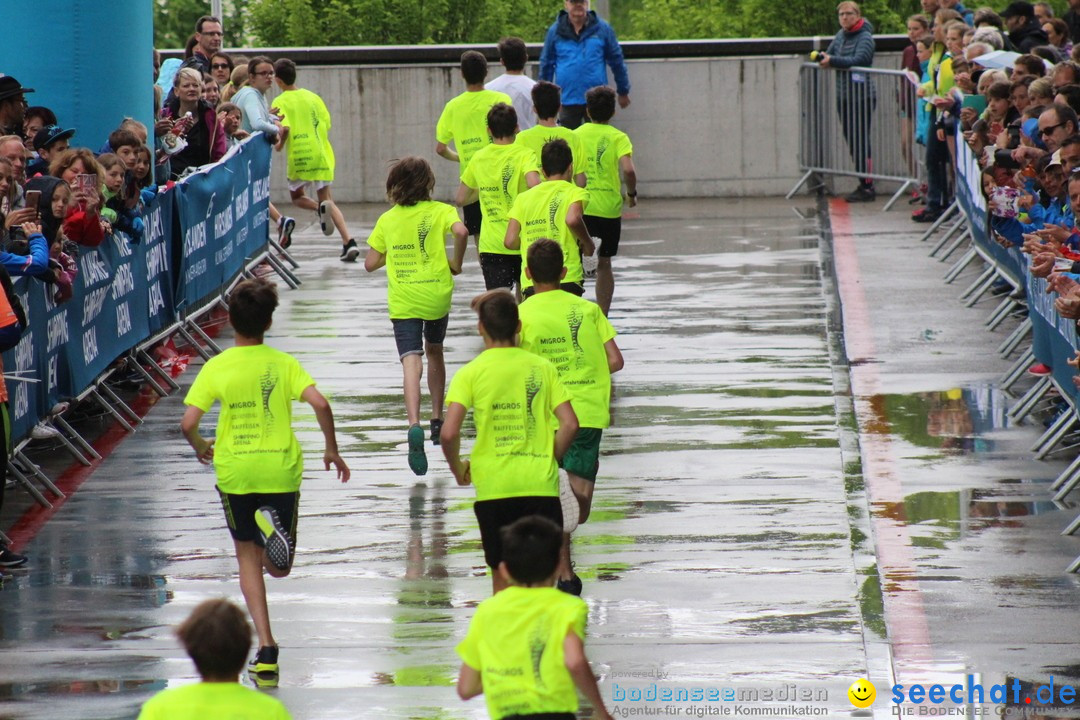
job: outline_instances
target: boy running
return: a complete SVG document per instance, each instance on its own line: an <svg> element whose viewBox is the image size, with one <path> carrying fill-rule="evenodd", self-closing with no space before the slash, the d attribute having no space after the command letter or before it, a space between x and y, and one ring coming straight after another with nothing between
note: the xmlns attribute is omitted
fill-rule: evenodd
<svg viewBox="0 0 1080 720"><path fill-rule="evenodd" d="M596 269L596 300L606 316L609 312L613 296L614 281L611 260L617 253L621 234L621 218L623 202L621 171L626 184L626 197L630 208L637 205L637 178L632 156L633 149L628 135L607 123L615 115L616 93L610 87L597 86L586 92L586 108L590 121L577 128L574 133L580 137L587 161L586 171L588 178L586 188L589 192L589 212L585 220L592 234L602 241L598 249L598 265Z"/></svg>
<svg viewBox="0 0 1080 720"><path fill-rule="evenodd" d="M331 407L307 373L293 357L263 344L278 302L276 287L262 279L239 282L229 297L229 319L235 331L235 345L205 363L185 398L186 409L180 427L202 464L214 463L217 486L234 543L242 591L258 636L259 649L248 668L253 673L278 673L278 647L271 631L263 573L264 568L272 577L285 577L291 572L295 549L299 489L303 472L303 456L291 425L292 402L298 398L311 405L325 440L324 465L327 470L333 465L341 482L348 482L350 471L338 452ZM201 418L217 400L222 404L214 441L206 439L198 432Z"/></svg>
<svg viewBox="0 0 1080 720"><path fill-rule="evenodd" d="M418 157L407 157L392 165L386 182L387 196L394 206L380 217L368 239L369 250L365 258L365 269L370 273L386 265L388 281L388 308L404 376L403 387L408 421L408 464L416 475L424 475L428 470L423 429L419 423L420 403L420 381L423 374L423 355L428 358L428 386L432 401L431 436L432 444L438 444L442 424L446 373L443 352L454 283L452 276L459 274L467 247L468 235L453 206L430 200L435 184L434 172L426 160ZM446 253L446 237L454 236L454 259L448 260Z"/></svg>
<svg viewBox="0 0 1080 720"><path fill-rule="evenodd" d="M532 101L538 120L536 125L517 134L516 143L523 145L534 152L539 161L544 145L554 139L563 139L569 144L573 154L573 163L575 171L574 182L580 187L586 187L586 175L585 170L587 166L579 137L571 130L557 124L557 117L561 108L561 91L558 85L543 80L535 84L531 92Z"/></svg>
<svg viewBox="0 0 1080 720"><path fill-rule="evenodd" d="M500 62L503 66L505 72L485 85L486 89L505 93L512 98L512 105L517 113L520 127L526 129L533 127L537 121L530 93L536 81L526 75L524 71L528 57L525 42L519 37L507 37L500 40L497 46Z"/></svg>
<svg viewBox="0 0 1080 720"><path fill-rule="evenodd" d="M486 287L489 291L500 287L511 289L518 283L521 273L521 256L519 252L507 249L504 244L508 220L507 216L514 199L523 191L541 183L540 167L536 156L528 149L513 142L518 129L518 119L514 108L499 102L489 110L487 118L488 126L493 142L476 153L462 176L456 200L458 205L465 206L477 201L481 203L483 220L479 242L479 256Z"/></svg>
<svg viewBox="0 0 1080 720"><path fill-rule="evenodd" d="M518 195L511 208L504 244L506 248L520 251L521 257L525 257L530 245L542 237L555 240L563 249L567 271L561 286L565 290L579 296L584 294L581 253L591 257L594 253L594 246L583 218L588 196L586 191L569 182L573 175L572 153L566 141L557 138L544 146L541 159L546 181ZM520 280L523 297L533 294L532 283L523 270Z"/></svg>
<svg viewBox="0 0 1080 720"><path fill-rule="evenodd" d="M177 629L176 633L199 673L201 682L163 690L155 695L143 705L137 720L188 720L192 718L228 717L232 720L289 720L291 716L278 699L239 684L239 678L251 647L251 629L241 609L225 599L212 599L200 603Z"/></svg>
<svg viewBox="0 0 1080 720"><path fill-rule="evenodd" d="M484 89L484 81L487 75L487 60L480 52L467 51L461 55L461 72L466 84L466 91L449 101L444 108L437 123L435 152L447 160L460 163L460 176L464 175L473 156L482 148L491 142L488 132L486 118L491 107L497 103L513 104L511 98L505 93ZM475 237L478 244L482 221L481 204L477 201L463 207L463 218L469 234ZM453 141L456 151L449 149L448 144Z"/></svg>
<svg viewBox="0 0 1080 720"><path fill-rule="evenodd" d="M455 648L462 661L456 688L463 701L484 693L491 720L534 717L555 720L574 720L578 710L577 688L594 707L593 719L613 720L606 709L583 647L588 610L584 601L553 589L561 541L561 528L542 516L523 517L504 529L502 536L503 555L496 571L508 586L504 591L480 603L464 640Z"/></svg>
<svg viewBox="0 0 1080 720"><path fill-rule="evenodd" d="M322 232L328 237L337 229L343 243L340 258L343 262L355 262L360 252L355 240L350 238L343 215L332 199L331 188L335 171L335 155L329 140L331 117L323 101L317 94L296 86L297 67L291 59L281 58L274 63L275 81L282 92L273 102L272 109L281 119L282 126L290 129L286 135L287 165L286 175L291 198L294 205L317 213ZM313 186L318 202L305 195L307 186Z"/></svg>
<svg viewBox="0 0 1080 720"><path fill-rule="evenodd" d="M508 580L497 569L504 556L500 530L524 516L543 515L562 528L562 511L559 497L558 466L579 426L570 402L570 396L551 362L515 346L515 337L520 328L517 303L506 290L493 290L476 297L471 304L479 317L478 330L484 341L485 350L456 373L450 386L447 415L441 438L445 456L459 485L476 485L475 513L478 520L486 562L492 570L493 594L507 588ZM460 431L469 408L473 409L476 438L470 460L460 459ZM571 569L559 568L568 577Z"/></svg>
<svg viewBox="0 0 1080 720"><path fill-rule="evenodd" d="M562 251L558 244L548 239L540 239L531 245L528 251L526 272L533 281L535 293L518 307L521 324L520 347L548 359L554 365L572 397L572 405L578 417L580 427L561 464L567 474L580 508L579 522L584 524L590 513L593 492L599 465L599 447L603 431L610 423L611 374L623 368L623 358L615 340L615 330L596 304L561 290L559 284L566 271ZM560 588L577 595L581 592L581 580L574 574L568 582L559 582ZM565 549L569 552L570 536L565 536Z"/></svg>

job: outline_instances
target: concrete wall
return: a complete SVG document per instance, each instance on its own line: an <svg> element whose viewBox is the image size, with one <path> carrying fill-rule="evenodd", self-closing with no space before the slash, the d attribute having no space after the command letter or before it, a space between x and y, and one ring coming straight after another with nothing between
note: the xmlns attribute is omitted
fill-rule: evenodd
<svg viewBox="0 0 1080 720"><path fill-rule="evenodd" d="M616 113L615 124L629 134L634 144L640 191L644 197L692 197L776 195L786 193L800 177L798 166L798 68L805 55L756 57L654 59L629 61L633 105ZM434 127L444 104L464 89L456 65L368 66L303 66L299 68L298 84L323 96L334 120L331 138L338 158L334 195L339 202L383 202L388 162L408 154L428 158L437 171L437 197L449 200L458 185L457 167L434 154ZM274 176L275 202L287 198L284 180L284 156L275 156ZM884 55L876 65L895 66L895 59Z"/></svg>

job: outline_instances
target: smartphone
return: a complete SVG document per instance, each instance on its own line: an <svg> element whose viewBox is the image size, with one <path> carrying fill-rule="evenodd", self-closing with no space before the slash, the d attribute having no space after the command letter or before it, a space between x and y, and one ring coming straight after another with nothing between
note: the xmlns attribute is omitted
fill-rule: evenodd
<svg viewBox="0 0 1080 720"><path fill-rule="evenodd" d="M76 174L75 191L96 192L98 187L97 174Z"/></svg>
<svg viewBox="0 0 1080 720"><path fill-rule="evenodd" d="M41 195L41 191L37 190L27 190L25 196L25 207L28 209L32 209L36 212L38 209Z"/></svg>

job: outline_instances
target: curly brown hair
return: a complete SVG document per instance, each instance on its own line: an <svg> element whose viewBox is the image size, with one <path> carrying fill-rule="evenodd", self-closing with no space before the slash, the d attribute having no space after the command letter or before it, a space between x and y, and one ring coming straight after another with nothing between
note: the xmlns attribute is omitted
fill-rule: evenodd
<svg viewBox="0 0 1080 720"><path fill-rule="evenodd" d="M423 158L415 156L409 156L394 162L388 174L386 185L387 198L396 205L411 206L423 201L428 201L435 186L435 176L430 164Z"/></svg>

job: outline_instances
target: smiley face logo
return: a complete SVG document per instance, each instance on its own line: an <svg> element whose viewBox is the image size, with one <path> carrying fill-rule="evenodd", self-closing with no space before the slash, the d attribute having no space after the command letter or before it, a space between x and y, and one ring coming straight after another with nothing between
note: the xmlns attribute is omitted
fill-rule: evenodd
<svg viewBox="0 0 1080 720"><path fill-rule="evenodd" d="M848 697L853 706L860 708L867 708L873 703L876 697L876 688L872 683L865 679L860 679L851 685L848 690Z"/></svg>

